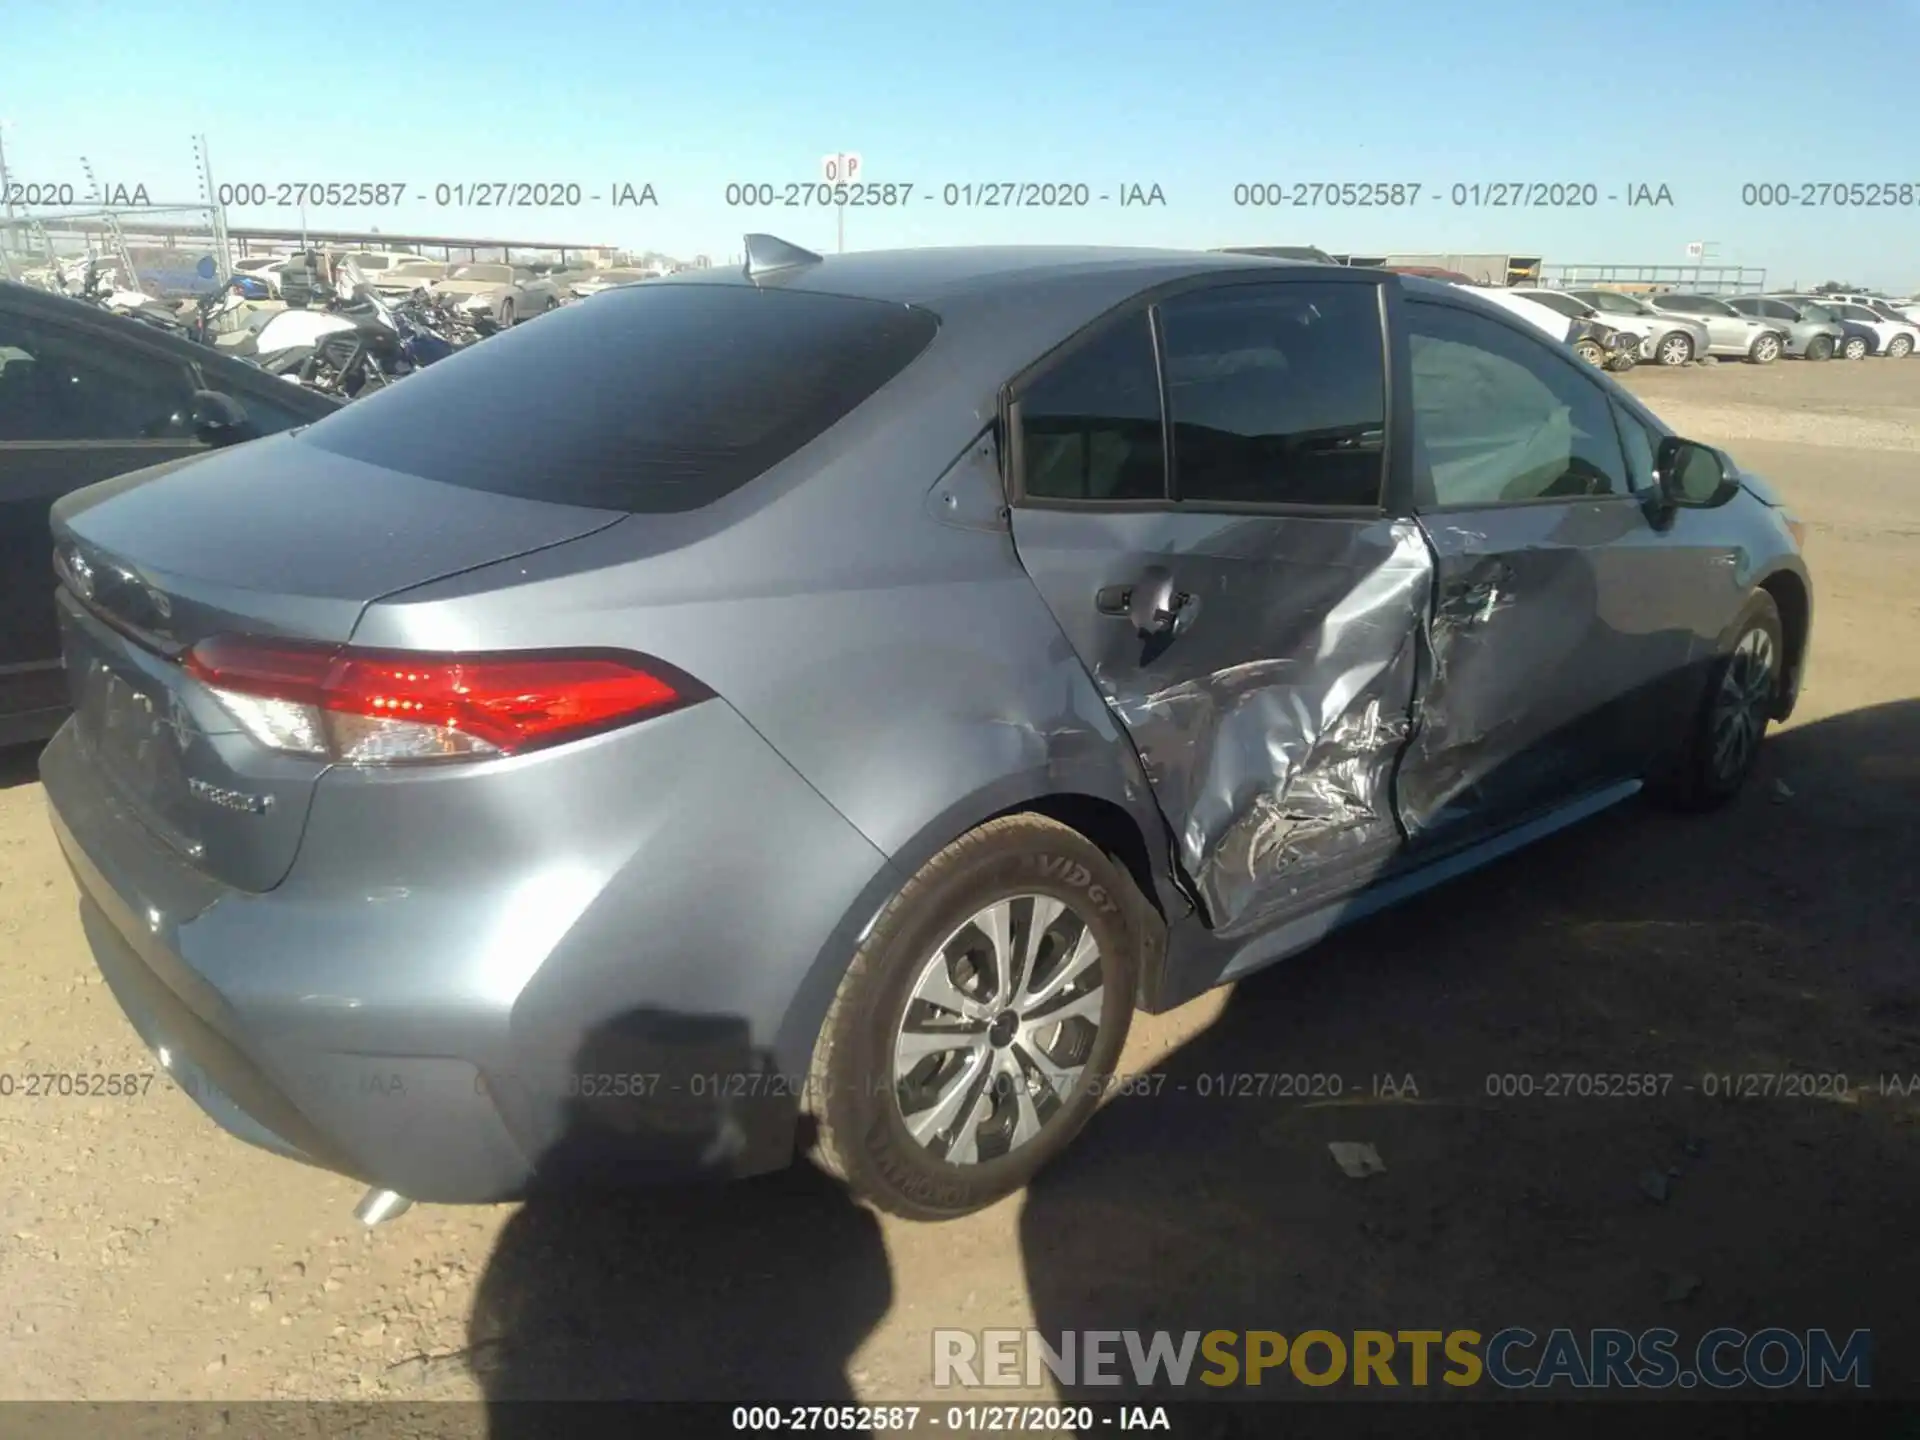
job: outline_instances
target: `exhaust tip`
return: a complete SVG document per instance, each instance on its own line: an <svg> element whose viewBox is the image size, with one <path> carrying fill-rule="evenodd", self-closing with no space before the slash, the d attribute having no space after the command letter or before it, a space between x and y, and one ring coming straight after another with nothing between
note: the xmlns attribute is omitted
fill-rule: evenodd
<svg viewBox="0 0 1920 1440"><path fill-rule="evenodd" d="M413 1203L410 1199L390 1190L375 1187L369 1189L354 1208L354 1217L364 1225L370 1228L396 1218L410 1209Z"/></svg>

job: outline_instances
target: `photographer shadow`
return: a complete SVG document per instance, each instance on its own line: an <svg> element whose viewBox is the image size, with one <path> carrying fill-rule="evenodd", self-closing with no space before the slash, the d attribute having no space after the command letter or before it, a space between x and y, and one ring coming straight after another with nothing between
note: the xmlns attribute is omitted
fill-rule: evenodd
<svg viewBox="0 0 1920 1440"><path fill-rule="evenodd" d="M892 1304L892 1282L878 1222L835 1181L807 1163L742 1180L727 1180L726 1137L736 1135L743 1105L686 1082L690 1073L752 1076L766 1072L747 1044L747 1023L732 1018L664 1016L650 1011L604 1026L580 1048L577 1074L658 1074L659 1092L645 1099L569 1099L563 1136L542 1159L543 1181L507 1224L480 1282L470 1322L467 1364L486 1396L494 1440L576 1433L595 1414L632 1432L632 1412L553 1407L555 1401L839 1402L852 1400L849 1359ZM630 1179L666 1172L709 1176L678 1185L636 1189Z"/></svg>

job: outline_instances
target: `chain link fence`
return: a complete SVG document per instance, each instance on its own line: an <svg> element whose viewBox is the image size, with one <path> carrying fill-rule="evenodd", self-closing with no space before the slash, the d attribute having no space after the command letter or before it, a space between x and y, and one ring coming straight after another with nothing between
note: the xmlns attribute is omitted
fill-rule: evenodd
<svg viewBox="0 0 1920 1440"><path fill-rule="evenodd" d="M115 268L121 285L161 299L197 296L217 288L232 274L232 259L223 216L217 207L202 205L157 206L13 215L0 219L0 270L10 279L50 289L64 289L89 259Z"/></svg>

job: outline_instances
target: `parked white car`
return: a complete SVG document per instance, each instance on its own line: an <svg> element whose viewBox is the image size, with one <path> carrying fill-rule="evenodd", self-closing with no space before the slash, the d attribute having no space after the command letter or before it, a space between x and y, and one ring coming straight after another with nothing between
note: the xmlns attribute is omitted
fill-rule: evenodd
<svg viewBox="0 0 1920 1440"><path fill-rule="evenodd" d="M1573 319L1546 305L1506 288L1474 285L1459 287L1468 290L1478 297L1505 308L1532 324L1554 341L1565 343L1572 332Z"/></svg>
<svg viewBox="0 0 1920 1440"><path fill-rule="evenodd" d="M614 268L594 271L573 278L568 288L575 298L585 298L619 286L638 283L656 277L656 272L650 269L630 268Z"/></svg>
<svg viewBox="0 0 1920 1440"><path fill-rule="evenodd" d="M453 267L449 262L410 258L376 271L368 272L368 282L377 290L386 294L407 294L417 289L429 288L447 276Z"/></svg>
<svg viewBox="0 0 1920 1440"><path fill-rule="evenodd" d="M267 287L271 295L278 297L281 293L281 271L289 257L282 255L244 257L234 262L233 271L235 276L259 280Z"/></svg>

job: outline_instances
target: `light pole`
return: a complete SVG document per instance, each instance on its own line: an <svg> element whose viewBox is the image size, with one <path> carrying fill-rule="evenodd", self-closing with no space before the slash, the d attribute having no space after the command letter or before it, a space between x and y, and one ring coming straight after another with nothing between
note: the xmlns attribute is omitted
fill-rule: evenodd
<svg viewBox="0 0 1920 1440"><path fill-rule="evenodd" d="M5 158L4 147L5 132L12 128L12 120L0 117L0 199L4 199L5 217L10 220L14 218L15 211Z"/></svg>

